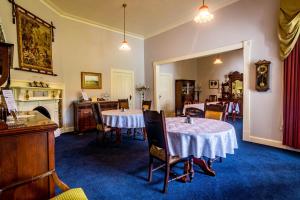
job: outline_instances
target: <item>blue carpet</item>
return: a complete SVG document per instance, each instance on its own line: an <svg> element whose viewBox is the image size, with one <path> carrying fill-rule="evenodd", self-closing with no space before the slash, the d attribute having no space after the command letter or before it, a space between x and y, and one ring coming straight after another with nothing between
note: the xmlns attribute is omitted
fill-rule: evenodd
<svg viewBox="0 0 300 200"><path fill-rule="evenodd" d="M242 127L242 123L239 121L233 123L236 129L239 147L236 151L234 155L228 155L226 159L221 163L217 162L212 165L217 174L215 178L202 174L199 168L195 167L196 172L195 177L191 183L183 183L174 181L169 184L168 193L166 194L161 193L163 185L163 171L154 171L153 182L149 184L146 180L147 174L148 159L147 142L135 140L124 134L122 144L118 146L110 142L105 144L95 142L96 133L88 133L84 135L64 134L56 139L56 168L61 179L71 187L82 187L89 199L99 200L112 199L124 200L135 199L192 199L217 200L222 199L235 200L249 199L258 200L262 199L291 200L295 200L300 199L300 154L292 152L241 141ZM182 170L181 165L174 170Z"/></svg>

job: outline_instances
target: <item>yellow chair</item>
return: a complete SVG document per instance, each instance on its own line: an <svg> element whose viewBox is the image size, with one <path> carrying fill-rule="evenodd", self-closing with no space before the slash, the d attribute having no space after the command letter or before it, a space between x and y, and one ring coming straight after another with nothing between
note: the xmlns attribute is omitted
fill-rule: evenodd
<svg viewBox="0 0 300 200"><path fill-rule="evenodd" d="M76 188L70 189L66 184L61 181L57 175L55 170L54 169L45 173L28 179L11 184L3 188L0 188L0 199L3 192L11 190L20 186L28 184L46 177L51 176L54 182L62 192L58 195L50 199L51 200L88 200L82 188Z"/></svg>
<svg viewBox="0 0 300 200"><path fill-rule="evenodd" d="M221 104L212 104L208 105L206 102L204 107L205 113L205 118L211 119L220 120L224 121L225 117L226 106Z"/></svg>

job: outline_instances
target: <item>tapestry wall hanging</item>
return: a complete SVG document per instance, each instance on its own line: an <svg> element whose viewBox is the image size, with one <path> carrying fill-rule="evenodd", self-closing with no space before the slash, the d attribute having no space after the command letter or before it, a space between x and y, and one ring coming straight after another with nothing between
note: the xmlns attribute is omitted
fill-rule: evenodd
<svg viewBox="0 0 300 200"><path fill-rule="evenodd" d="M46 22L28 11L17 5L15 5L15 14L17 25L18 50L20 70L22 70L41 73L45 74L56 75L53 74L52 55L53 29L53 25Z"/></svg>

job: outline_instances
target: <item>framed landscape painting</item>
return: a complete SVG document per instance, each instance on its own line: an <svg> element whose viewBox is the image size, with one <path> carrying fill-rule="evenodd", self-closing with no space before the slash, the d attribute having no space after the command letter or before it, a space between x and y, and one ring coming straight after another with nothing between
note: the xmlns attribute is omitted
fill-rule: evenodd
<svg viewBox="0 0 300 200"><path fill-rule="evenodd" d="M101 73L85 72L81 72L81 88L84 89L102 89L102 77Z"/></svg>

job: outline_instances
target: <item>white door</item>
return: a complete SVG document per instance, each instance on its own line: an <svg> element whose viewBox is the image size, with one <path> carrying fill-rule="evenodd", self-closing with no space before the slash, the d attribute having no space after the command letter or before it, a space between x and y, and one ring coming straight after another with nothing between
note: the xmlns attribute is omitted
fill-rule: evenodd
<svg viewBox="0 0 300 200"><path fill-rule="evenodd" d="M165 111L165 113L170 113L174 111L174 104L175 98L174 100L173 93L174 87L172 74L164 73L160 73L159 78L158 94L159 98L159 109Z"/></svg>
<svg viewBox="0 0 300 200"><path fill-rule="evenodd" d="M129 70L125 70L113 69L111 71L111 99L113 100L124 99L128 99L129 101L129 106L130 108L134 108L134 92L135 94L134 87L134 72Z"/></svg>

